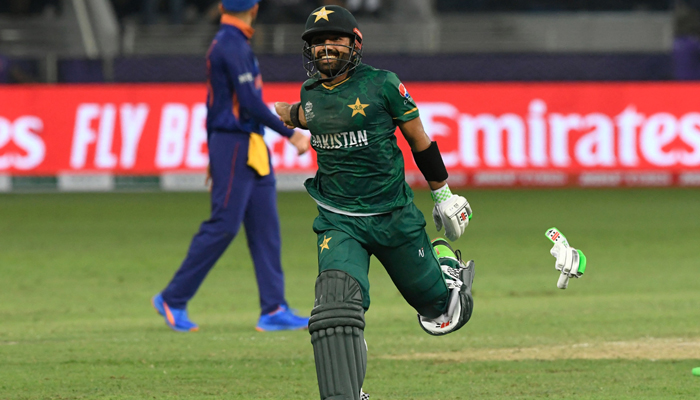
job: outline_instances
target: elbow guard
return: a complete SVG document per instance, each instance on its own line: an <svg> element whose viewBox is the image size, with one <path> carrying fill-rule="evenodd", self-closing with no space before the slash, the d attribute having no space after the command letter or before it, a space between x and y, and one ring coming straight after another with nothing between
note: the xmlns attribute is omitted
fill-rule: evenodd
<svg viewBox="0 0 700 400"><path fill-rule="evenodd" d="M449 177L446 168L442 159L436 142L432 141L430 146L425 150L418 152L412 152L416 164L427 181L431 181L440 182L445 180Z"/></svg>

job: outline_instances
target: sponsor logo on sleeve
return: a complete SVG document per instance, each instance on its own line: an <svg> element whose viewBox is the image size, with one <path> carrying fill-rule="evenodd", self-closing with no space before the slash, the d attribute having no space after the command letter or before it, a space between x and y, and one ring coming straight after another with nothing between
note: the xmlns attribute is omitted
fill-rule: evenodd
<svg viewBox="0 0 700 400"><path fill-rule="evenodd" d="M252 73L249 72L238 75L238 80L241 85L242 84L249 82L254 82L254 78Z"/></svg>
<svg viewBox="0 0 700 400"><path fill-rule="evenodd" d="M411 97L403 83L400 83L398 87L398 88L400 95L406 99L410 99Z"/></svg>

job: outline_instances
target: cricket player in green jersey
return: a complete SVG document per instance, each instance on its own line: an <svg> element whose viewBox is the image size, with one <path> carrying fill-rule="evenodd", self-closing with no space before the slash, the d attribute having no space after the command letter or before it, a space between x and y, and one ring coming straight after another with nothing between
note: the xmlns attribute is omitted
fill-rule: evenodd
<svg viewBox="0 0 700 400"><path fill-rule="evenodd" d="M473 307L471 291L475 263L462 261L460 251L454 251L444 239L429 240L424 228L426 223L423 215L413 203L413 192L405 181L404 162L395 133L397 125L410 146L416 163L429 184L435 204L432 217L439 232L444 225L446 237L452 241L458 240L473 214L466 198L451 193L446 181L448 175L437 146L424 131L416 104L394 73L362 64L362 35L352 14L340 6L327 6L317 9L309 16L303 33L305 66L310 77L302 86L300 104L276 103L276 110L287 126L308 129L311 134L311 145L317 151L318 170L315 177L305 182L306 189L318 205L319 214L312 225L319 238L317 243L319 270L315 291L315 304L309 321L321 399L364 399L369 397L362 390L367 361L364 314L370 304L368 272L370 256L374 255L380 261L407 302L417 311L420 325L428 334L441 335L456 331L470 319Z"/></svg>

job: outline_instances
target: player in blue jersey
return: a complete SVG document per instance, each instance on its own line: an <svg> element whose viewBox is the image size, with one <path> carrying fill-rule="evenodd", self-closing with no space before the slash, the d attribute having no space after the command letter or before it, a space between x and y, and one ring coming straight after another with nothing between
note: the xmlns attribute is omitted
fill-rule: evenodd
<svg viewBox="0 0 700 400"><path fill-rule="evenodd" d="M256 327L258 331L305 329L308 325L308 318L295 315L289 308L284 295L284 279L280 258L281 241L276 201L275 178L271 167L268 150L262 138L264 126L268 126L289 139L301 155L309 149L309 139L300 132L289 129L270 111L262 100L262 80L257 61L248 42L254 31L251 25L257 15L259 0L222 0L220 7L222 14L220 29L214 38L207 54L208 83L207 110L207 134L210 162L209 171L211 179L211 217L202 223L190 246L186 258L166 288L152 299L153 305L173 330L185 332L198 330L198 326L189 319L186 307L210 270L236 235L242 222L245 227L248 244L254 264L261 305L261 316Z"/></svg>

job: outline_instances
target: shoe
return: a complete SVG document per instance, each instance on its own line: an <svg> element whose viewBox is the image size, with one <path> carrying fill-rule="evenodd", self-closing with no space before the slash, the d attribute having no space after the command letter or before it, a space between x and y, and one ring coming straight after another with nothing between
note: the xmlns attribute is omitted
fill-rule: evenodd
<svg viewBox="0 0 700 400"><path fill-rule="evenodd" d="M194 332L199 330L199 326L188 319L187 309L178 309L170 307L168 305L163 299L161 294L159 293L152 298L152 305L160 315L164 317L166 324L172 329L179 332Z"/></svg>
<svg viewBox="0 0 700 400"><path fill-rule="evenodd" d="M436 238L431 243L436 253L447 282L449 287L451 281L461 281L466 287L462 291L468 291L471 296L471 289L474 277L474 264L473 260L466 262L462 259L461 250L453 250L449 243L444 238Z"/></svg>
<svg viewBox="0 0 700 400"><path fill-rule="evenodd" d="M287 330L300 330L307 329L309 318L296 315L286 305L280 305L278 309L268 314L262 315L259 320L255 329L261 332Z"/></svg>
<svg viewBox="0 0 700 400"><path fill-rule="evenodd" d="M441 238L435 238L431 243L441 266L448 266L454 269L458 269L464 265L460 265L461 257L461 252L458 250L455 251L451 246L445 239ZM454 274L447 273L452 276ZM453 276L456 278L458 276Z"/></svg>
<svg viewBox="0 0 700 400"><path fill-rule="evenodd" d="M424 331L435 336L439 336L456 331L468 322L472 315L473 307L472 286L474 278L474 260L465 263L462 259L461 252L453 249L446 240L439 238L432 241L433 248L437 255L447 287L450 293L447 312L435 319L431 319L418 315L419 322Z"/></svg>

